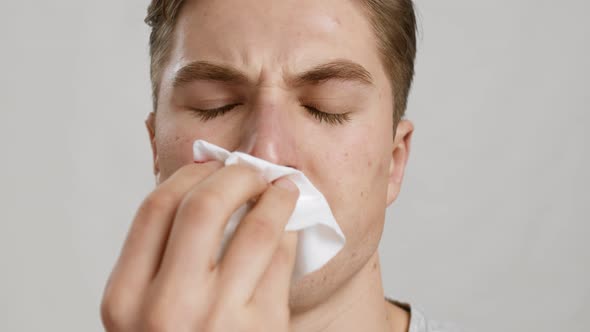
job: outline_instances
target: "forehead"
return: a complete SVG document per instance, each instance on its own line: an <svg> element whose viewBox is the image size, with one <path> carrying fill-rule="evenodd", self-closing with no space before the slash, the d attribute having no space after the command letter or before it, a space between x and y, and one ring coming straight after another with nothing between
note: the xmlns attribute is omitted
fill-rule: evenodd
<svg viewBox="0 0 590 332"><path fill-rule="evenodd" d="M339 58L349 59L362 65L372 72L381 70L374 34L369 22L360 4L354 0L227 0L191 0L186 3L182 10L176 27L171 62L188 62L198 60L208 60L228 63L240 67L248 67L258 69L280 67L296 71L323 61Z"/></svg>

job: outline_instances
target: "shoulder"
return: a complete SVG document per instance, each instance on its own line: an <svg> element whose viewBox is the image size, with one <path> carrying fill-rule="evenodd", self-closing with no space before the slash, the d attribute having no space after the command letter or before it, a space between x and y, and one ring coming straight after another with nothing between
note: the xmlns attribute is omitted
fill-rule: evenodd
<svg viewBox="0 0 590 332"><path fill-rule="evenodd" d="M406 310L410 313L410 319L409 332L464 332L463 330L452 324L439 322L434 320L427 319L423 312L410 304L394 300L387 298L387 300L395 305L400 307Z"/></svg>
<svg viewBox="0 0 590 332"><path fill-rule="evenodd" d="M456 326L452 324L427 319L425 315L419 310L414 307L411 307L411 318L409 332L464 332Z"/></svg>

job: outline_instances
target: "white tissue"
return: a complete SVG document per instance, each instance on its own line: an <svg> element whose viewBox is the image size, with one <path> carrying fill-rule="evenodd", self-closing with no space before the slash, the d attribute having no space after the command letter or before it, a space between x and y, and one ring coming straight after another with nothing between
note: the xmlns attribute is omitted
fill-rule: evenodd
<svg viewBox="0 0 590 332"><path fill-rule="evenodd" d="M298 187L300 194L293 213L286 226L285 231L299 231L296 259L292 279L295 280L306 274L316 271L324 265L341 250L345 242L345 237L337 223L325 198L313 185L302 172L293 168L277 165L241 152L230 152L220 147L202 140L196 140L193 145L194 161L201 162L215 160L222 161L225 165L240 164L246 164L252 166L261 171L262 175L269 183L281 177L286 176ZM230 218L226 227L220 252L221 255L240 221L249 210L249 206L245 204L236 211Z"/></svg>

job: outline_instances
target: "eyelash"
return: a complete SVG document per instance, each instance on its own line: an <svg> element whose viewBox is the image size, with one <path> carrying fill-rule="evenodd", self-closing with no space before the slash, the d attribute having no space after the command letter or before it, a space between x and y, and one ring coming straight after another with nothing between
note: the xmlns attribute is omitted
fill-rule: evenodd
<svg viewBox="0 0 590 332"><path fill-rule="evenodd" d="M325 122L330 125L342 125L350 120L350 112L339 114L328 113L320 111L316 108L311 106L306 106L302 106L315 118L320 122Z"/></svg>
<svg viewBox="0 0 590 332"><path fill-rule="evenodd" d="M199 109L192 109L196 114L202 121L206 121L211 120L219 116L221 116L230 111L234 109L235 107L241 105L239 104L229 104L231 105L226 105L218 108L212 109L203 110Z"/></svg>
<svg viewBox="0 0 590 332"><path fill-rule="evenodd" d="M330 125L341 125L349 121L350 121L350 113L335 114L323 112L314 107L305 105L303 106L308 112L308 113L321 123L324 122ZM203 121L207 121L223 115L233 109L241 104L230 104L228 105L213 109L202 110L200 109L193 109L197 116Z"/></svg>

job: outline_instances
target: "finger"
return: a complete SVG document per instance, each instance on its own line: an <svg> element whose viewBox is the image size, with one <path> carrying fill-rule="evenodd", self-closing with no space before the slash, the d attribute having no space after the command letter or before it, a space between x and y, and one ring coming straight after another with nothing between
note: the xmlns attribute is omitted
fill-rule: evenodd
<svg viewBox="0 0 590 332"><path fill-rule="evenodd" d="M283 304L288 305L292 275L295 263L298 239L298 233L290 231L284 233L280 243L272 258L271 263L260 280L256 289L250 301L251 305L264 307L270 310L274 307L279 306Z"/></svg>
<svg viewBox="0 0 590 332"><path fill-rule="evenodd" d="M111 306L120 306L123 299L130 300L147 285L154 275L160 261L175 211L182 198L189 189L206 177L224 165L219 162L211 162L198 165L192 164L182 167L169 178L157 187L144 201L139 208L131 226L117 262L113 270L105 290L103 304L109 311Z"/></svg>
<svg viewBox="0 0 590 332"><path fill-rule="evenodd" d="M295 185L288 179L280 179L265 192L251 211L238 226L225 254L220 263L219 273L224 290L231 298L231 302L246 303L250 299L261 277L267 269L278 246L286 225L294 209L298 196L298 191Z"/></svg>
<svg viewBox="0 0 590 332"><path fill-rule="evenodd" d="M122 250L117 266L117 271L126 276L153 276L167 238L174 214L184 195L194 186L224 165L219 162L210 162L198 165L194 164L187 165L181 168L154 190L144 201L140 207L133 222Z"/></svg>
<svg viewBox="0 0 590 332"><path fill-rule="evenodd" d="M258 171L251 167L243 165L232 165L223 168L202 182L188 193L180 204L164 255L161 268L156 278L161 286L168 285L173 286L170 290L183 292L195 286L196 282L213 270L216 264L217 252L220 246L225 226L232 213L253 197L262 193L268 186L266 181Z"/></svg>

